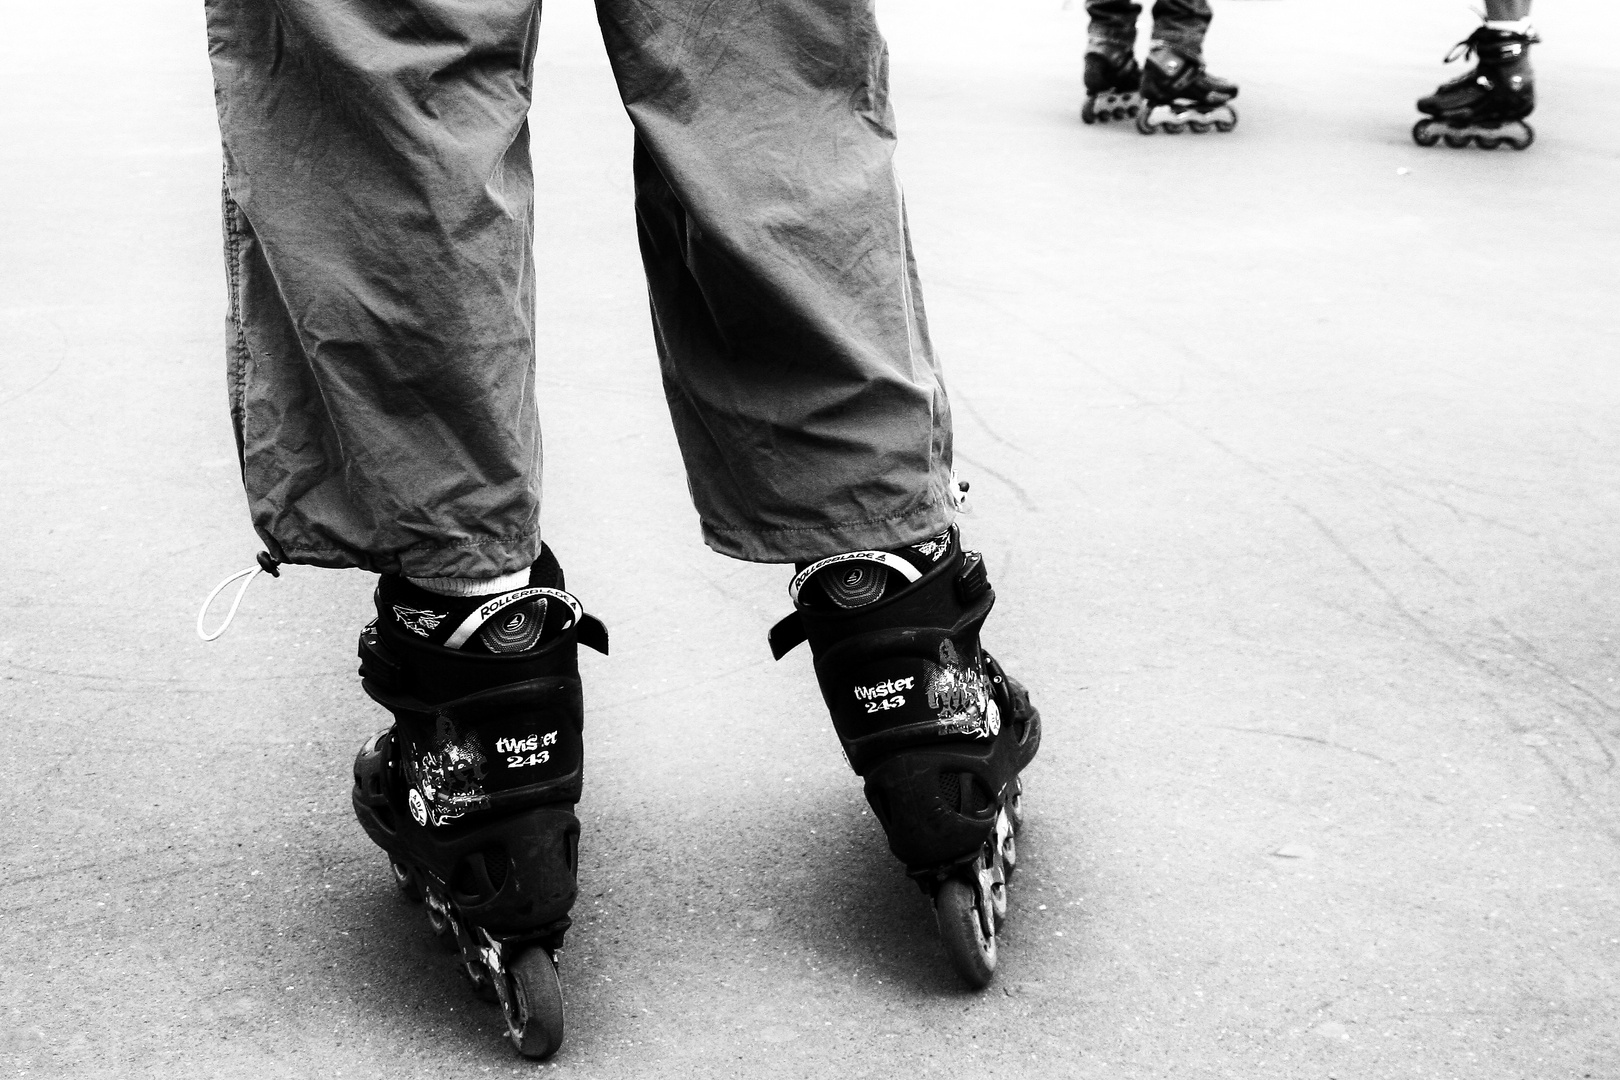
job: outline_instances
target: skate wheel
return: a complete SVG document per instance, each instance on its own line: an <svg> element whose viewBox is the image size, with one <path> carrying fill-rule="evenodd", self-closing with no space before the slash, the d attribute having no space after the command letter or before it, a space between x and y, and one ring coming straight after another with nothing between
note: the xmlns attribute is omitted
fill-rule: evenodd
<svg viewBox="0 0 1620 1080"><path fill-rule="evenodd" d="M1095 124L1098 118L1093 102L1089 99L1081 105L1080 116L1082 122L1088 125Z"/></svg>
<svg viewBox="0 0 1620 1080"><path fill-rule="evenodd" d="M1144 105L1136 118L1136 125L1139 132L1145 135L1154 135L1158 129L1152 122L1151 118L1152 110L1150 106Z"/></svg>
<svg viewBox="0 0 1620 1080"><path fill-rule="evenodd" d="M1442 137L1447 146L1454 149L1459 149L1466 148L1471 141L1471 137L1466 135L1447 134Z"/></svg>
<svg viewBox="0 0 1620 1080"><path fill-rule="evenodd" d="M973 989L981 989L991 981L997 963L997 945L993 925L986 926L973 885L958 878L951 878L942 883L935 895L936 916L943 944L952 965L962 979Z"/></svg>
<svg viewBox="0 0 1620 1080"><path fill-rule="evenodd" d="M398 861L390 860L390 868L396 885L405 897L414 902L420 902L424 896L421 886L410 869Z"/></svg>
<svg viewBox="0 0 1620 1080"><path fill-rule="evenodd" d="M564 1035L564 1013L560 981L553 957L545 948L536 946L523 950L506 969L507 992L502 1001L510 1038L517 1050L527 1058L544 1059L553 1055L561 1046Z"/></svg>
<svg viewBox="0 0 1620 1080"><path fill-rule="evenodd" d="M1218 119L1214 121L1214 126L1217 131L1222 132L1231 132L1237 125L1237 116L1234 112L1229 119Z"/></svg>
<svg viewBox="0 0 1620 1080"><path fill-rule="evenodd" d="M1432 130L1433 122L1427 119L1416 121L1412 130L1412 138L1419 146L1428 147L1434 147L1439 141L1439 135Z"/></svg>
<svg viewBox="0 0 1620 1080"><path fill-rule="evenodd" d="M1193 133L1198 134L1206 134L1212 129L1212 125L1201 121L1196 120L1188 122L1188 126Z"/></svg>
<svg viewBox="0 0 1620 1080"><path fill-rule="evenodd" d="M1495 136L1485 135L1477 135L1474 140L1481 149L1488 150L1495 150L1500 146L1503 140Z"/></svg>
<svg viewBox="0 0 1620 1080"><path fill-rule="evenodd" d="M1175 135L1183 133L1186 127L1184 123L1176 121L1166 121L1162 126L1163 131L1168 134Z"/></svg>
<svg viewBox="0 0 1620 1080"><path fill-rule="evenodd" d="M1509 136L1507 142L1515 151L1522 151L1526 149L1534 142L1535 136L1534 130L1529 124L1521 124L1524 133L1522 139Z"/></svg>

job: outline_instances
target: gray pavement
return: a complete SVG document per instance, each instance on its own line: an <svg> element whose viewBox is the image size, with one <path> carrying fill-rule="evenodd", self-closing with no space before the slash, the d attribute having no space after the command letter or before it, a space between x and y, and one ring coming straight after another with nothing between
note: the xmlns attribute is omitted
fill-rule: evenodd
<svg viewBox="0 0 1620 1080"><path fill-rule="evenodd" d="M997 983L977 996L954 986L923 898L890 859L822 713L804 654L772 664L763 635L786 607L784 571L729 562L701 548L657 382L631 216L629 136L582 0L549 5L537 112L548 534L576 590L613 628L613 657L589 659L583 896L563 964L570 1030L556 1076L1620 1077L1616 654L1620 499L1620 137L1610 115L1620 11L1594 0L1545 4L1537 144L1525 154L1416 149L1405 130L1472 16L1461 3L1217 0L1211 65L1244 86L1233 135L1155 139L1077 123L1083 12L1055 1L883 0L902 132L902 163L931 319L957 405L959 461L977 503L966 537L987 552L1001 599L986 640L1038 696L1048 739L1028 778L1030 821ZM218 152L199 3L11 4L0 39L0 839L0 1074L24 1076L474 1076L535 1071L499 1040L496 1012L467 993L346 805L351 754L385 717L358 694L352 656L370 579L298 567L254 585L231 633L207 646L190 629L201 595L253 555L224 406Z"/></svg>

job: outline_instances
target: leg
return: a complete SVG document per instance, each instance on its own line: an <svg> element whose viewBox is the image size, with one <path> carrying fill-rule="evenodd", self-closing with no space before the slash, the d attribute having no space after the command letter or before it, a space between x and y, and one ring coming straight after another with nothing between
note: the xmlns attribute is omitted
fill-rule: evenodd
<svg viewBox="0 0 1620 1080"><path fill-rule="evenodd" d="M1154 43L1167 46L1192 61L1201 61L1203 43L1213 14L1207 0L1156 0L1152 10Z"/></svg>
<svg viewBox="0 0 1620 1080"><path fill-rule="evenodd" d="M1134 56L1136 25L1142 8L1132 0L1088 0L1087 10L1090 17L1087 49L1084 62L1084 84L1088 98L1081 108L1081 118L1086 124L1133 118L1139 110L1140 69Z"/></svg>
<svg viewBox="0 0 1620 1080"><path fill-rule="evenodd" d="M950 415L942 378L930 345L899 184L892 163L894 132L886 85L887 54L870 9L858 0L805 0L764 6L726 0L694 10L678 0L599 0L601 25L636 135L637 216L665 388L706 542L717 551L747 560L789 562L868 545L895 546L939 532L952 521Z"/></svg>
<svg viewBox="0 0 1620 1080"><path fill-rule="evenodd" d="M553 961L574 899L582 748L577 646L606 649L606 633L564 590L560 568L538 539L539 441L533 382L532 197L526 122L538 5L532 0L493 0L475 5L419 0L370 7L295 0L252 5L212 0L206 8L226 161L225 214L231 309L230 398L253 519L271 552L282 560L377 570L376 617L359 639L364 689L395 718L356 758L353 804L362 826L388 854L399 887L428 905L437 931L454 936L474 987L504 1003L510 1036L526 1056L548 1056L562 1039L561 1000Z"/></svg>
<svg viewBox="0 0 1620 1080"><path fill-rule="evenodd" d="M1089 16L1087 54L1099 53L1117 62L1121 62L1133 56L1137 23L1143 7L1134 0L1087 0L1086 9Z"/></svg>
<svg viewBox="0 0 1620 1080"><path fill-rule="evenodd" d="M1420 145L1431 146L1443 139L1448 145L1461 148L1473 144L1491 150L1504 143L1522 151L1532 143L1535 133L1525 121L1535 106L1534 75L1529 58L1531 46L1540 40L1529 23L1530 0L1490 0L1484 23L1449 52L1446 61L1475 56L1478 62L1472 70L1443 84L1433 93L1417 101L1417 108L1428 117L1415 124L1412 135Z"/></svg>
<svg viewBox="0 0 1620 1080"><path fill-rule="evenodd" d="M993 601L981 558L963 550L953 526L950 413L927 331L892 155L895 128L888 101L885 50L867 0L797 0L766 6L719 0L694 19L680 0L598 0L598 11L626 105L636 128L637 207L656 335L670 406L707 541L719 551L741 558L800 563L791 591L797 609L771 636L777 655L808 638L835 727L897 854L925 887L948 897L973 896L993 950L1021 769L1038 745L1038 717L1022 692L979 647L979 631ZM989 976L982 963L965 973L980 986Z"/></svg>
<svg viewBox="0 0 1620 1080"><path fill-rule="evenodd" d="M526 568L539 554L539 430L533 397L532 190L526 119L537 8L534 0L504 0L472 6L417 0L362 19L359 8L297 0L267 5L208 0L207 17L225 159L225 223L231 306L228 355L231 407L253 521L273 556L288 561L429 576L489 577Z"/></svg>

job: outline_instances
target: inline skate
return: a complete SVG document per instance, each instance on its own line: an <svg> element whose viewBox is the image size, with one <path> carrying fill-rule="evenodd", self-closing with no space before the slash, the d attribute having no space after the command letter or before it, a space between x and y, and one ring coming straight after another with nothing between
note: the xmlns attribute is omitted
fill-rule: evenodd
<svg viewBox="0 0 1620 1080"><path fill-rule="evenodd" d="M1137 118L1137 129L1145 135L1161 131L1176 135L1186 130L1201 134L1211 131L1230 132L1237 124L1237 115L1229 102L1239 94L1237 85L1210 74L1201 61L1156 42L1151 49L1143 66L1141 82L1142 109Z"/></svg>
<svg viewBox="0 0 1620 1080"><path fill-rule="evenodd" d="M1447 64L1460 57L1476 56L1478 62L1471 71L1446 83L1416 103L1419 111L1427 115L1413 126L1412 137L1419 146L1430 147L1443 140L1451 148L1464 148L1472 143L1484 149L1494 149L1505 144L1519 151L1528 148L1534 140L1534 130L1523 120L1535 109L1533 75L1529 62L1529 47L1540 40L1532 29L1508 30L1485 24L1453 48L1446 58Z"/></svg>
<svg viewBox="0 0 1620 1080"><path fill-rule="evenodd" d="M1102 51L1091 51L1085 55L1084 82L1087 97L1081 108L1081 120L1087 124L1124 120L1136 117L1141 110L1142 99L1140 94L1141 70L1134 57L1127 56L1121 61Z"/></svg>
<svg viewBox="0 0 1620 1080"><path fill-rule="evenodd" d="M933 900L942 941L956 971L974 990L989 984L997 963L997 934L1007 912L1007 879L1017 865L1016 835L1022 825L1021 773L1040 743L1040 718L1026 691L980 646L980 629L995 600L980 553L963 550L955 526L935 538L893 551L856 551L813 562L798 571L789 589L796 610L771 630L771 647L777 659L808 639L817 678L849 765L864 779L865 796L886 833L890 849Z"/></svg>
<svg viewBox="0 0 1620 1080"><path fill-rule="evenodd" d="M359 636L360 673L366 693L393 714L393 724L366 741L355 760L352 802L361 826L388 855L394 881L408 898L425 903L431 929L460 951L459 966L480 997L500 1003L512 1042L526 1057L546 1058L556 1051L563 1039L563 1005L556 963L575 897L579 824L574 812L582 784L582 700L577 660L579 644L607 653L607 629L564 590L562 574L548 548L543 550L525 587L493 595L453 598L426 591L400 577L383 576L376 591L377 617Z"/></svg>

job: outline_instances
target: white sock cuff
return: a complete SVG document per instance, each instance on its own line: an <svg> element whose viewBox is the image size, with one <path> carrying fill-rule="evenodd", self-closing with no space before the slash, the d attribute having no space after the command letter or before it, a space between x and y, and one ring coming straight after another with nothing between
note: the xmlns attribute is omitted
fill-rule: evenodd
<svg viewBox="0 0 1620 1080"><path fill-rule="evenodd" d="M1514 21L1498 20L1485 20L1484 24L1488 29L1511 32L1528 36L1532 31L1531 23L1529 17Z"/></svg>
<svg viewBox="0 0 1620 1080"><path fill-rule="evenodd" d="M422 578L410 577L406 579L425 590L439 595L465 597L492 595L509 591L527 586L530 570L524 569L513 573L493 578Z"/></svg>

